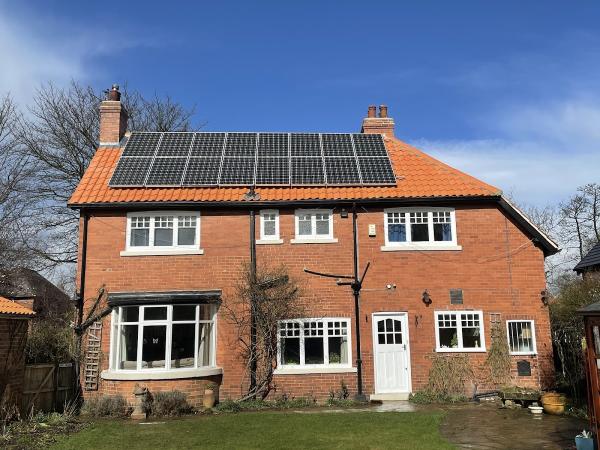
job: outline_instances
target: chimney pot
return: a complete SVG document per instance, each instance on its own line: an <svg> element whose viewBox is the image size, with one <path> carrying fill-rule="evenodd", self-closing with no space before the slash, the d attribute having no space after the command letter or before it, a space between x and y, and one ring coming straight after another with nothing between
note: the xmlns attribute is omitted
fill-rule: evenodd
<svg viewBox="0 0 600 450"><path fill-rule="evenodd" d="M387 118L388 116L388 109L386 105L380 105L379 110L380 110L379 117L382 118Z"/></svg>
<svg viewBox="0 0 600 450"><path fill-rule="evenodd" d="M119 90L119 85L117 84L113 84L111 89L108 92L108 94L107 99L111 101L120 101L121 94Z"/></svg>
<svg viewBox="0 0 600 450"><path fill-rule="evenodd" d="M375 118L376 116L376 106L374 105L370 105L368 108L368 113L367 117L371 118Z"/></svg>

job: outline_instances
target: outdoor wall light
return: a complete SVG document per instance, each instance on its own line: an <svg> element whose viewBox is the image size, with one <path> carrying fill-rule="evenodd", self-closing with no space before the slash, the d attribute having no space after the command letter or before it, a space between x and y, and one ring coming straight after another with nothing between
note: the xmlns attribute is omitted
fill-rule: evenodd
<svg viewBox="0 0 600 450"><path fill-rule="evenodd" d="M343 218L348 218L348 210L344 208L342 208L340 212L340 217Z"/></svg>
<svg viewBox="0 0 600 450"><path fill-rule="evenodd" d="M422 300L425 305L428 306L432 303L432 299L427 290L425 290L422 295Z"/></svg>
<svg viewBox="0 0 600 450"><path fill-rule="evenodd" d="M544 306L548 306L549 300L549 296L548 291L544 289L540 293L540 298Z"/></svg>

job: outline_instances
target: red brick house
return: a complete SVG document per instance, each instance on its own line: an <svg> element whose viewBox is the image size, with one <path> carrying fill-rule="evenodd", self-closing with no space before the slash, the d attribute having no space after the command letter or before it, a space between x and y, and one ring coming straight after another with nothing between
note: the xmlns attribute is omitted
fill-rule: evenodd
<svg viewBox="0 0 600 450"><path fill-rule="evenodd" d="M187 392L194 403L200 401L205 383L218 381L221 398L238 397L247 383L234 339L235 333L223 315L223 305L233 294L242 263L249 261L253 239L258 264L284 264L292 275L305 283L303 291L310 313L306 319L281 322L279 355L275 378L278 392L324 397L343 380L354 393L358 388L356 331L360 331L362 388L372 398L402 398L426 385L432 355L466 353L477 367L485 360L493 322L506 326L516 385L544 386L551 380L553 368L548 311L541 298L545 287L544 258L558 251L557 245L502 196L502 192L433 158L394 137L394 121L387 116L387 108L370 107L359 134L140 133L124 136L127 117L115 88L101 106L100 146L68 205L81 211L79 278L87 306L100 286L105 286L111 313L102 320L99 392L131 394L136 382L152 390L178 389ZM360 312L356 318L352 291L330 279L306 274L304 268L336 274L353 273L355 229L359 269L371 263L360 293ZM261 165L275 162L288 179L272 184L223 182L224 178L260 180ZM394 178L378 181L390 159ZM263 157L260 152L283 148L284 155ZM517 374L517 361L524 361L529 370ZM361 175L356 182L344 178L348 171ZM194 175L212 181L195 184ZM248 155L243 152L255 145L257 150ZM251 240L252 220L256 227Z"/></svg>

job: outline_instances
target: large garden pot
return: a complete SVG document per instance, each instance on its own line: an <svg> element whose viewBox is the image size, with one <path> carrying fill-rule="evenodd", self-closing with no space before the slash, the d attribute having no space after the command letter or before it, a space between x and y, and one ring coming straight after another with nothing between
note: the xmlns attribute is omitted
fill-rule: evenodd
<svg viewBox="0 0 600 450"><path fill-rule="evenodd" d="M203 401L203 406L206 408L213 408L215 404L216 398L216 396L214 390L210 389L206 389L204 392Z"/></svg>
<svg viewBox="0 0 600 450"><path fill-rule="evenodd" d="M563 414L565 409L566 399L564 395L557 393L546 393L542 395L541 400L545 412L549 414L559 415Z"/></svg>

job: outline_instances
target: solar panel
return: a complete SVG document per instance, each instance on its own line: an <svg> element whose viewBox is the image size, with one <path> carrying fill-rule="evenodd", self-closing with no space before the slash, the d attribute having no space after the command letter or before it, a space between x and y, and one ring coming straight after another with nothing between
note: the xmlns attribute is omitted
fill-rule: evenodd
<svg viewBox="0 0 600 450"><path fill-rule="evenodd" d="M256 179L256 184L268 185L277 184L289 184L289 159L286 157L259 157L258 161Z"/></svg>
<svg viewBox="0 0 600 450"><path fill-rule="evenodd" d="M168 185L180 185L187 159L182 157L165 157L163 158L155 158L154 160L146 181L146 185L155 185L159 186Z"/></svg>
<svg viewBox="0 0 600 450"><path fill-rule="evenodd" d="M290 137L290 142L291 156L307 157L312 156L321 156L321 146L319 136L317 133L293 133Z"/></svg>
<svg viewBox="0 0 600 450"><path fill-rule="evenodd" d="M361 171L363 184L395 184L395 176L388 158L380 157L374 157L370 158L366 157L360 157L358 158L360 170Z"/></svg>
<svg viewBox="0 0 600 450"><path fill-rule="evenodd" d="M376 156L387 157L387 152L381 135L377 134L358 134L353 134L354 147L355 146L357 156Z"/></svg>
<svg viewBox="0 0 600 450"><path fill-rule="evenodd" d="M325 181L323 167L323 161L321 157L297 158L291 158L291 184L296 185L310 185L325 184Z"/></svg>
<svg viewBox="0 0 600 450"><path fill-rule="evenodd" d="M287 133L262 133L259 135L258 150L258 156L271 156L288 157L289 152L288 135Z"/></svg>
<svg viewBox="0 0 600 450"><path fill-rule="evenodd" d="M254 181L255 158L243 157L224 157L219 184L224 185L237 185L241 184L246 185L251 185Z"/></svg>
<svg viewBox="0 0 600 450"><path fill-rule="evenodd" d="M219 157L190 157L183 181L183 185L217 185L218 181L221 158Z"/></svg>
<svg viewBox="0 0 600 450"><path fill-rule="evenodd" d="M164 133L163 137L157 149L156 156L179 156L186 157L188 156L194 135L191 133L182 133Z"/></svg>
<svg viewBox="0 0 600 450"><path fill-rule="evenodd" d="M256 133L228 133L224 156L239 156L254 157L256 150Z"/></svg>
<svg viewBox="0 0 600 450"><path fill-rule="evenodd" d="M387 185L396 183L394 172L381 135L375 134L255 133L189 133L185 132L163 133L153 133L135 132L130 136L110 182L110 186L167 186L266 185Z"/></svg>
<svg viewBox="0 0 600 450"><path fill-rule="evenodd" d="M325 157L330 156L354 156L354 152L350 135L348 134L322 134L323 153Z"/></svg>
<svg viewBox="0 0 600 450"><path fill-rule="evenodd" d="M224 133L195 133L195 137L190 154L192 156L221 156L226 134Z"/></svg>
<svg viewBox="0 0 600 450"><path fill-rule="evenodd" d="M333 158L325 158L325 165L328 184L361 184L356 159L353 157L335 157Z"/></svg>
<svg viewBox="0 0 600 450"><path fill-rule="evenodd" d="M109 184L112 186L128 186L143 185L149 168L153 158L145 157L134 157L124 158L122 157L119 161L116 167Z"/></svg>
<svg viewBox="0 0 600 450"><path fill-rule="evenodd" d="M153 156L161 136L161 133L133 133L129 138L127 142L122 156L126 157L131 156Z"/></svg>

